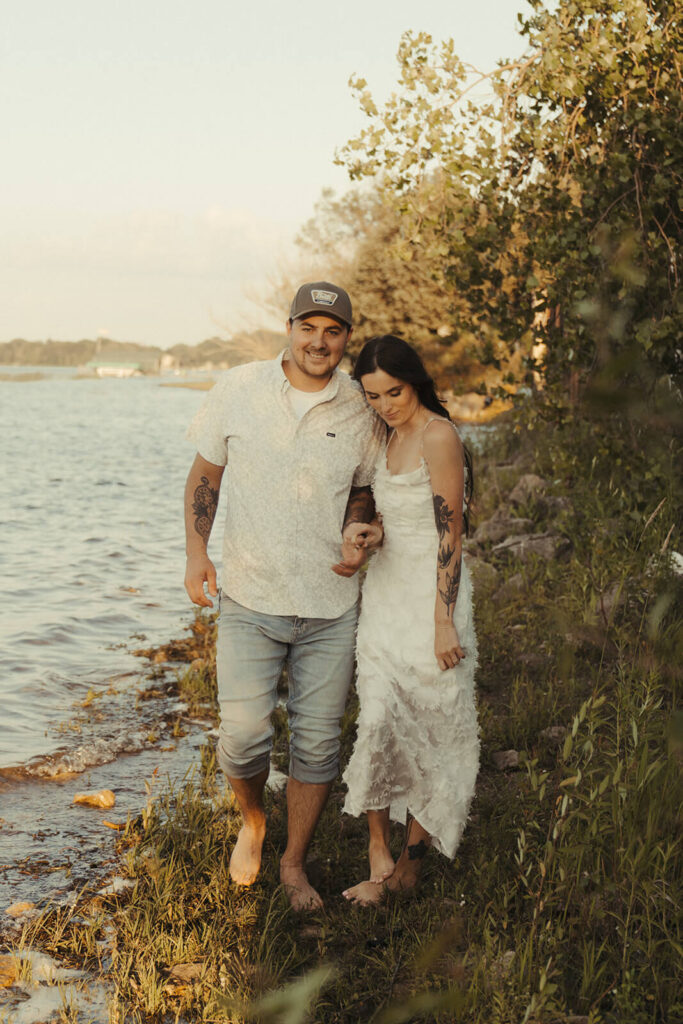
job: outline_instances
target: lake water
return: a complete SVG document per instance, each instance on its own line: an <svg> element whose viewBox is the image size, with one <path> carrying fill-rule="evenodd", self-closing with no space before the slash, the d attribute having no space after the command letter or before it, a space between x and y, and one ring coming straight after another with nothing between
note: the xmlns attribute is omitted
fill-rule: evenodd
<svg viewBox="0 0 683 1024"><path fill-rule="evenodd" d="M102 812L72 807L73 792L97 786L115 789L118 805L108 816L124 821L128 811L136 815L146 799L145 778L179 778L197 758L198 729L165 754L153 740L160 717L183 713L170 702L138 701L146 665L130 651L181 636L194 613L183 587L184 563L183 486L194 451L183 435L203 396L203 391L161 386L159 379L77 379L73 371L47 370L45 380L0 382L0 724L0 908L15 899L44 900L75 881L77 864L87 873L111 857L112 837L102 825ZM219 529L211 548L220 551Z"/></svg>
<svg viewBox="0 0 683 1024"><path fill-rule="evenodd" d="M184 561L182 490L194 450L183 438L187 424L203 398L202 391L160 386L159 379L76 379L72 373L52 371L48 379L32 382L0 382L0 448L2 452L0 579L0 770L16 765L44 775L54 767L56 753L74 751L79 745L68 733L75 702L82 701L89 690L104 691L119 677L140 672L141 664L120 645L142 646L176 637L193 614L183 587Z"/></svg>

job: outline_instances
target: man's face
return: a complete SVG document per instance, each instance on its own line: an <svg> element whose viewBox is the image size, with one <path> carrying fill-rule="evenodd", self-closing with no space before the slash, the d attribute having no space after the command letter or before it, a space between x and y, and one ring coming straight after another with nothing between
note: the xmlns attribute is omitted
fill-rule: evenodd
<svg viewBox="0 0 683 1024"><path fill-rule="evenodd" d="M303 390L318 390L324 386L343 357L347 342L352 333L350 329L335 319L327 316L314 314L287 323L287 332L289 339L290 360L285 365L285 371L293 386Z"/></svg>

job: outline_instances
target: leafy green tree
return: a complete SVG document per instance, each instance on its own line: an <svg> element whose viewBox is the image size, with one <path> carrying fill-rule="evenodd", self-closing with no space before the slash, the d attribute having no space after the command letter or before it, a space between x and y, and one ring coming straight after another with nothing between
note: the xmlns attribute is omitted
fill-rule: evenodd
<svg viewBox="0 0 683 1024"><path fill-rule="evenodd" d="M405 34L399 50L400 88L379 111L363 79L352 82L370 124L340 155L354 180L373 176L402 221L397 249L413 250L413 261L438 259L451 294L455 330L473 329L482 350L497 337L511 353L531 355L533 342L545 342L547 378L565 380L587 374L626 352L644 355L656 373L680 373L680 310L681 80L681 29L672 0L561 0L553 10L542 0L530 0L534 15L519 22L529 47L518 61L502 63L488 75L475 72L457 57L452 39L436 45L427 34ZM494 98L483 103L472 99L475 85L487 82Z"/></svg>

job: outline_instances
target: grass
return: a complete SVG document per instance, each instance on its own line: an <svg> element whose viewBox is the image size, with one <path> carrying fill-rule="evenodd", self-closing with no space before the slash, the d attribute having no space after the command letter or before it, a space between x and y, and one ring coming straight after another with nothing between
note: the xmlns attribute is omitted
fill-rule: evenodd
<svg viewBox="0 0 683 1024"><path fill-rule="evenodd" d="M163 792L120 839L126 872L137 884L124 898L83 896L74 909L48 911L23 938L75 963L107 971L115 987L118 1016L130 1020L342 1022L465 1021L473 1024L662 1023L682 1017L679 925L682 720L676 710L681 661L680 582L671 571L668 553L676 542L674 448L645 426L576 417L558 426L518 414L507 419L476 466L480 522L494 510L523 471L535 471L550 482L550 496L570 498L570 508L559 511L543 498L518 512L571 538L572 552L563 562L497 563L500 583L477 593L477 618L481 659L478 681L483 761L469 827L453 863L435 854L429 858L418 898L391 898L381 908L352 908L339 896L344 887L366 875L365 823L341 816L342 790L335 786L311 850L311 878L327 902L324 912L295 916L278 885L278 859L286 841L284 793L268 795L269 824L262 875L250 890L237 890L228 879L228 860L239 822L208 743L193 776L180 789ZM212 619L198 616L189 638L163 649L182 664L177 686L196 714L216 714ZM492 754L512 747L520 753L519 771L496 771ZM353 746L356 699L352 694L343 725L343 757ZM276 767L286 766L286 724L280 712L276 726ZM520 588L502 588L499 584L521 572ZM393 842L400 849L401 828L394 829Z"/></svg>

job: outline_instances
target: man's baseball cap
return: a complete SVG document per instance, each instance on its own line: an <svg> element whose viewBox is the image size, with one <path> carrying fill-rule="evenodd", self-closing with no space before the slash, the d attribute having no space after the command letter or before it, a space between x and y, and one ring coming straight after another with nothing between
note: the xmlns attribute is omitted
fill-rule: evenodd
<svg viewBox="0 0 683 1024"><path fill-rule="evenodd" d="M338 319L350 328L352 324L352 306L349 296L345 290L340 287L328 282L315 282L302 285L298 290L292 302L290 312L290 319L294 320L311 315L326 315Z"/></svg>

